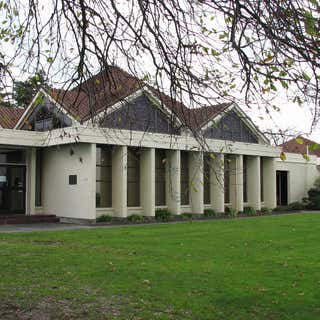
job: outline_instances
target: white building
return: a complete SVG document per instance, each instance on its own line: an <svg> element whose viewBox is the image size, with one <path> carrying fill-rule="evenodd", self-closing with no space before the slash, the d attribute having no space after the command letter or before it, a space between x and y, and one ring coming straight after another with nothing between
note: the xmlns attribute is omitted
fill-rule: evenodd
<svg viewBox="0 0 320 320"><path fill-rule="evenodd" d="M53 214L63 218L93 220L101 214L124 217L134 214L154 216L156 208L168 208L174 215L189 212L202 214L206 207L222 213L227 205L241 212L245 206L251 206L258 210L262 207L272 208L300 200L304 197L318 175L316 157L311 154L309 162L298 154L288 154L286 162L279 159L281 149L273 146L237 105L224 104L191 110L133 77L115 66L89 80L81 86L69 91L55 90L48 92L40 91L26 110L0 108L0 208L0 214L20 213L28 215L43 214Z"/></svg>

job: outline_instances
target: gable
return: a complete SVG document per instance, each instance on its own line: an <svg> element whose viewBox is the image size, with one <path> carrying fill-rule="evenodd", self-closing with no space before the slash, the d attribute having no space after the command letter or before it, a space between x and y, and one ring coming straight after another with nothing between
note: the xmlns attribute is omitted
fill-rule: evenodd
<svg viewBox="0 0 320 320"><path fill-rule="evenodd" d="M100 125L103 127L138 131L168 134L180 134L180 130L174 126L174 120L169 117L156 106L150 100L147 96L143 94L135 99L109 114L108 114L101 120Z"/></svg>
<svg viewBox="0 0 320 320"><path fill-rule="evenodd" d="M52 102L45 96L41 99L40 99L30 114L24 121L21 129L25 130L38 131L46 131L54 129L67 127L72 125L72 120L68 116L58 109L56 105Z"/></svg>
<svg viewBox="0 0 320 320"><path fill-rule="evenodd" d="M241 142L254 143L259 143L259 140L255 133L252 132L237 113L235 111L231 110L216 123L211 123L213 124L204 130L204 136L207 138L226 140Z"/></svg>

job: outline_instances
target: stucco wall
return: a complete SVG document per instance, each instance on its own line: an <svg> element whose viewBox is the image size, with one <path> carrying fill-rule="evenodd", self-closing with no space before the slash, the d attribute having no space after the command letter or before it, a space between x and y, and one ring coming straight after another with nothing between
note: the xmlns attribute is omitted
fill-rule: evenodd
<svg viewBox="0 0 320 320"><path fill-rule="evenodd" d="M95 202L95 176L96 172L95 161L95 144L84 144L81 143L77 144L67 145L56 147L52 147L44 149L43 154L42 198L44 210L48 214L54 214L61 217L88 219L95 219L96 215ZM77 175L77 185L69 185L69 175Z"/></svg>
<svg viewBox="0 0 320 320"><path fill-rule="evenodd" d="M303 197L307 196L307 191L312 187L314 183L316 178L320 176L316 166L317 164L317 158L313 156L310 157L310 161L306 161L300 154L293 154L287 153L286 155L287 159L284 161L277 159L276 164L276 170L288 171L288 203L296 201L301 201Z"/></svg>

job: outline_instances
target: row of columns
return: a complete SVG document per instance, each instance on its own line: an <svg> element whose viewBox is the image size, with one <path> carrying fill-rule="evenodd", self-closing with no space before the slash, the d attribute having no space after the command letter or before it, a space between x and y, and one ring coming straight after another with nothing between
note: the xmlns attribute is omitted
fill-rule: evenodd
<svg viewBox="0 0 320 320"><path fill-rule="evenodd" d="M115 216L127 217L127 146L115 146L113 150L112 165L112 201ZM153 216L155 212L155 148L142 148L140 161L140 169L141 207L145 216ZM178 215L181 213L180 154L180 150L166 150L166 204L169 210L174 214ZM203 188L204 184L203 165L203 153L199 152L189 151L189 173L190 185L189 196L191 209L193 213L203 213L204 209ZM210 159L210 194L211 202L210 207L217 212L224 212L225 205L224 182L224 170L225 158L224 154L217 154ZM243 211L244 206L243 191L243 155L232 155L229 165L230 171L230 205L238 211ZM247 161L247 184L248 204L257 210L261 210L261 187L260 174L261 158L258 156L248 156ZM271 208L276 207L276 177L275 158L264 157L262 170L263 174L264 206Z"/></svg>

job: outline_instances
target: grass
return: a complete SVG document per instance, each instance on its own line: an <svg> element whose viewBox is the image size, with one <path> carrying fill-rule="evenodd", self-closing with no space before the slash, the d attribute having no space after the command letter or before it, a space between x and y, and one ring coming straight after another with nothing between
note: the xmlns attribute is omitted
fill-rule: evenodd
<svg viewBox="0 0 320 320"><path fill-rule="evenodd" d="M320 249L320 214L299 214L293 215L166 225L158 225L51 232L8 234L0 234L0 319L44 319L209 319L291 319L320 319Z"/></svg>

